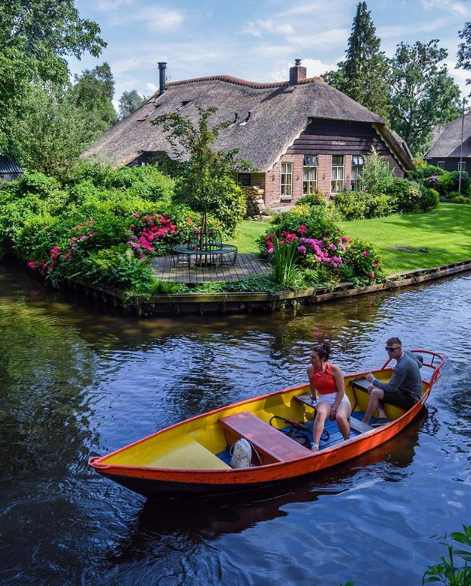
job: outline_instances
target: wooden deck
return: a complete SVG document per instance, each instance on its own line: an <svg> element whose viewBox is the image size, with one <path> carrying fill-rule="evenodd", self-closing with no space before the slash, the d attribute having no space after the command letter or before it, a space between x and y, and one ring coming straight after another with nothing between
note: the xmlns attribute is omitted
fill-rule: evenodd
<svg viewBox="0 0 471 586"><path fill-rule="evenodd" d="M182 258L174 267L172 256L170 255L155 258L152 264L158 279L162 281L168 281L180 283L191 284L210 282L233 281L240 281L250 276L255 276L268 275L271 271L270 265L255 254L244 254L238 253L234 267L230 264L202 266L194 266L193 261L189 269L186 259Z"/></svg>

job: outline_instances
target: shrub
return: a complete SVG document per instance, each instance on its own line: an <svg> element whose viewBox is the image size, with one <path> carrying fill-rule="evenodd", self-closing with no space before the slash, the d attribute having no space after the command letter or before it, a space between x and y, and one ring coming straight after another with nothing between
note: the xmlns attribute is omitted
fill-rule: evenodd
<svg viewBox="0 0 471 586"><path fill-rule="evenodd" d="M431 178L434 177L438 178L446 172L441 168L433 165L429 165L425 163L415 165L416 169L413 171L407 171L406 175L408 179L421 183L424 185L428 186L436 181L429 182Z"/></svg>
<svg viewBox="0 0 471 586"><path fill-rule="evenodd" d="M336 208L345 220L381 217L386 216L392 213L392 207L389 198L384 194L373 195L365 192L346 192L335 195L334 200Z"/></svg>
<svg viewBox="0 0 471 586"><path fill-rule="evenodd" d="M394 181L394 174L391 170L387 162L383 161L383 160L372 146L371 154L366 157L362 172L360 184L361 190L374 195L380 195L388 192Z"/></svg>
<svg viewBox="0 0 471 586"><path fill-rule="evenodd" d="M317 206L310 208L303 206L295 206L292 210L280 213L272 219L271 224L274 232L279 235L283 232L297 232L302 225L304 230L299 235L309 238L322 238L323 236L340 233L332 217L333 211L330 207Z"/></svg>
<svg viewBox="0 0 471 586"><path fill-rule="evenodd" d="M336 208L339 212L344 220L349 220L361 219L365 218L366 206L366 202L365 193L361 192L345 191L334 196L334 203Z"/></svg>
<svg viewBox="0 0 471 586"><path fill-rule="evenodd" d="M319 192L315 192L310 194L304 195L300 198L296 202L295 206L306 206L310 208L317 206L327 206L327 198L323 193Z"/></svg>
<svg viewBox="0 0 471 586"><path fill-rule="evenodd" d="M426 212L430 211L437 208L439 204L439 192L432 188L428 188L424 186L421 186L421 196L422 194L421 203L421 211Z"/></svg>
<svg viewBox="0 0 471 586"><path fill-rule="evenodd" d="M343 262L338 269L342 280L351 282L358 286L370 284L381 281L383 277L378 251L371 243L359 240L349 240L345 251L342 256Z"/></svg>
<svg viewBox="0 0 471 586"><path fill-rule="evenodd" d="M453 171L451 172L446 172L439 177L438 185L438 189L441 194L447 196L452 192L459 192L460 176L460 171ZM469 174L466 172L461 172L461 195L467 195L470 193L471 181Z"/></svg>
<svg viewBox="0 0 471 586"><path fill-rule="evenodd" d="M417 213L421 212L421 204L422 194L419 184L405 179L395 178L388 192L392 206L395 212L400 214Z"/></svg>
<svg viewBox="0 0 471 586"><path fill-rule="evenodd" d="M447 195L447 201L454 203L461 204L467 204L471 203L471 200L469 196L467 197L463 195L458 192L452 192Z"/></svg>
<svg viewBox="0 0 471 586"><path fill-rule="evenodd" d="M93 282L98 284L115 288L119 290L130 289L135 293L147 293L153 289L153 284L156 280L154 272L151 266L143 260L135 257L131 248L126 245L120 245L112 248L99 250L98 252L92 253L83 261L84 267L84 276Z"/></svg>

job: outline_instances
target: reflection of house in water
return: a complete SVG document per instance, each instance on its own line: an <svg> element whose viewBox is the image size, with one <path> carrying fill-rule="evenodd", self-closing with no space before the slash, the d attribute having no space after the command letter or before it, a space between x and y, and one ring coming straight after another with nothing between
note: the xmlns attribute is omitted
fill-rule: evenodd
<svg viewBox="0 0 471 586"><path fill-rule="evenodd" d="M5 156L0 155L0 178L7 181L17 180L23 172L23 170L12 158L8 158Z"/></svg>

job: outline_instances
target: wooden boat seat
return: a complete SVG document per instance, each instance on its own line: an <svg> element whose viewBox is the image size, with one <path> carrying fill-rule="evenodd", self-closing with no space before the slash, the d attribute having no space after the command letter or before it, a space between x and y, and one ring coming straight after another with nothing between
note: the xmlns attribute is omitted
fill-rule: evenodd
<svg viewBox="0 0 471 586"><path fill-rule="evenodd" d="M372 430L373 428L371 426L364 423L353 417L349 417L349 424L351 428L360 433L364 433ZM295 396L295 399L301 402L314 409L316 407L313 405L311 396L307 393Z"/></svg>
<svg viewBox="0 0 471 586"><path fill-rule="evenodd" d="M288 461L309 455L310 451L295 441L249 412L243 411L238 413L221 418L219 422L223 428L228 445L232 445L233 442L240 438L244 438L248 440L260 455L263 464Z"/></svg>

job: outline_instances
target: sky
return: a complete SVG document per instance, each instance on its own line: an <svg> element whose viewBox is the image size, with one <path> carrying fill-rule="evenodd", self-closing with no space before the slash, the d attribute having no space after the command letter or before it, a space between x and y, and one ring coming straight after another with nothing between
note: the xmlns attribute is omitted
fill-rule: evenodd
<svg viewBox="0 0 471 586"><path fill-rule="evenodd" d="M158 61L167 61L167 76L170 81L225 74L251 81L264 82L288 80L289 69L297 58L301 59L309 78L335 68L336 63L343 59L358 0L87 0L77 0L76 5L81 17L93 20L99 24L102 37L108 44L98 59L85 54L80 61L73 58L69 60L72 73L78 74L105 61L110 65L115 81L115 107L122 92L136 89L140 94L151 96L158 88ZM464 95L470 93L464 82L471 73L455 69L457 48L460 41L458 33L471 18L471 0L368 0L367 4L384 52L392 57L400 41L411 44L439 39L440 45L448 50L447 66Z"/></svg>

